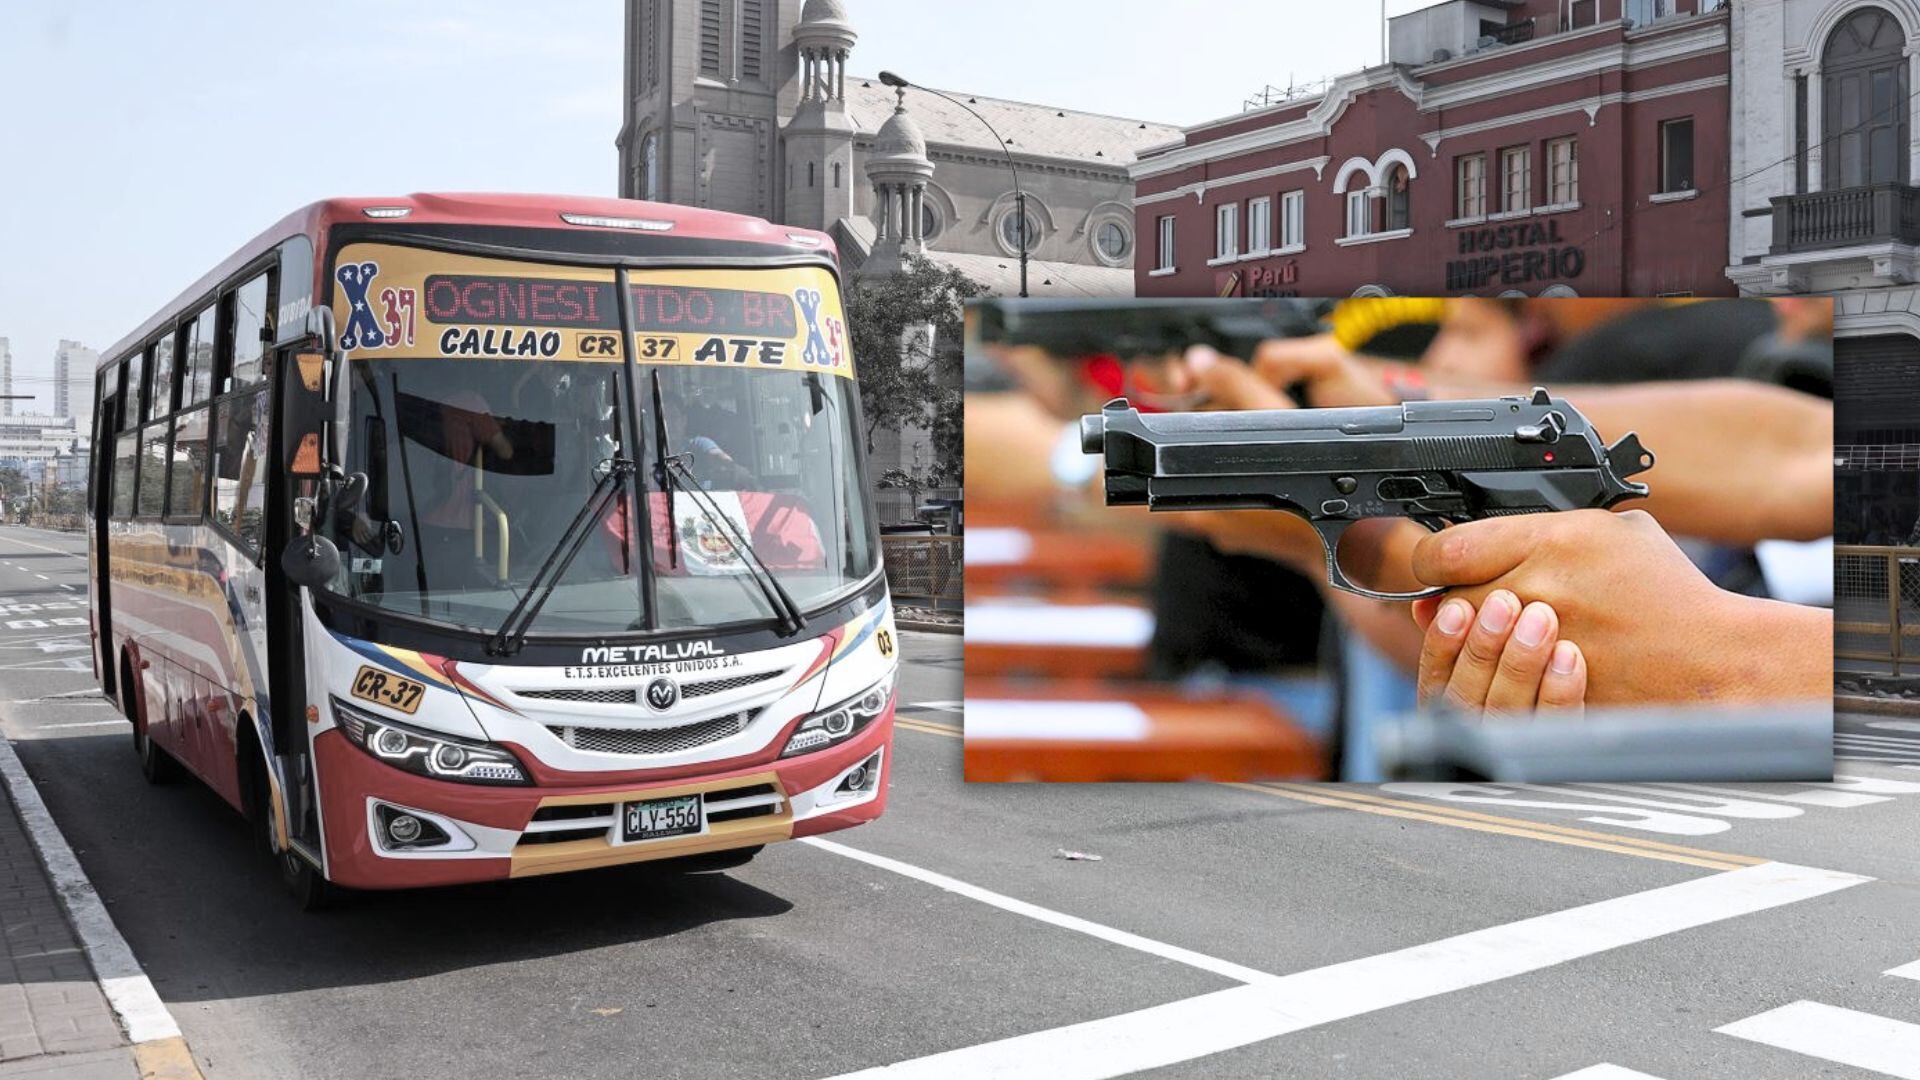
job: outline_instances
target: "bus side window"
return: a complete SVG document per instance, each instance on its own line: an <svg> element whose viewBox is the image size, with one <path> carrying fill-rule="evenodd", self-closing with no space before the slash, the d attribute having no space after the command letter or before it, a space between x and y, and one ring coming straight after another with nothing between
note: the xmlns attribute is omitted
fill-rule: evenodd
<svg viewBox="0 0 1920 1080"><path fill-rule="evenodd" d="M136 503L136 517L158 519L163 511L166 493L166 479L168 424L163 421L147 425L140 434L138 493Z"/></svg>
<svg viewBox="0 0 1920 1080"><path fill-rule="evenodd" d="M245 388L262 382L264 378L263 362L268 321L269 276L264 272L242 284L229 296L232 309L229 353L218 370L223 378L218 392L224 393Z"/></svg>
<svg viewBox="0 0 1920 1080"><path fill-rule="evenodd" d="M268 397L263 388L253 392L224 398L215 406L213 471L214 477L213 521L241 540L250 553L257 553L261 541L268 427Z"/></svg>
<svg viewBox="0 0 1920 1080"><path fill-rule="evenodd" d="M178 414L173 422L174 433L171 445L167 515L169 519L199 522L204 511L207 470L208 441L207 437L208 409L200 408Z"/></svg>
<svg viewBox="0 0 1920 1080"><path fill-rule="evenodd" d="M126 366L126 381L124 405L121 412L119 430L126 431L138 428L142 418L141 412L144 399L144 377L147 353L143 351L133 354L128 360Z"/></svg>
<svg viewBox="0 0 1920 1080"><path fill-rule="evenodd" d="M128 432L119 436L115 442L111 517L115 520L125 521L132 516L135 500L136 467L139 437L137 432Z"/></svg>

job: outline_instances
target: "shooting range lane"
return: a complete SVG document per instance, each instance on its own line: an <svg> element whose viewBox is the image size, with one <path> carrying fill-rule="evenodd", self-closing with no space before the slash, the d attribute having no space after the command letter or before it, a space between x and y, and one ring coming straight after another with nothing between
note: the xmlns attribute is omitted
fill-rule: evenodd
<svg viewBox="0 0 1920 1080"><path fill-rule="evenodd" d="M1396 970L1383 959L1511 924L1545 927L1541 950L1577 949L1565 912L1741 874L1654 854L1705 862L1767 859L1884 879L1725 917L1579 957L1273 1037L1266 1008L1229 1042L1190 1043L1164 1076L1269 1076L1293 1068L1367 1076L1557 1075L1607 1062L1671 1080L1802 1075L1806 1056L1713 1029L1802 1000L1919 1024L1910 978L1881 974L1920 962L1920 905L1893 855L1920 845L1920 769L1847 762L1854 782L1842 786L1728 786L1743 802L1799 809L1789 817L1727 817L1724 806L1682 789L1657 798L1723 811L1659 810L1583 792L1506 793L1709 822L1691 833L1657 832L1589 819L1602 811L1474 804L1395 790L1285 786L1339 806L1222 785L962 784L958 636L906 634L894 785L888 815L831 840L847 852L790 843L729 874L677 877L616 871L495 887L356 897L346 908L317 918L293 913L236 815L192 783L149 789L140 781L124 724L94 696L84 646L84 584L78 537L0 528L0 592L9 604L80 602L79 609L9 613L45 625L0 629L0 719L91 879L214 1080L224 1076L461 1075L447 1045L487 1044L504 1073L631 1077L634 1061L672 1057L678 1075L839 1074L1236 995L1233 971L1281 979L1360 961L1362 970ZM1555 1047L1550 1069L1525 1058L1525 1047ZM1369 795L1417 817L1361 810ZM1920 733L1848 727L1871 739Z"/></svg>

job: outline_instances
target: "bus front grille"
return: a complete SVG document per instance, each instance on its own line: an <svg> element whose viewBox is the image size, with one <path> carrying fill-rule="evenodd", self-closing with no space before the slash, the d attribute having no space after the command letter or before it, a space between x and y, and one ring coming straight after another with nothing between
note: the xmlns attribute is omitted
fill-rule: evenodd
<svg viewBox="0 0 1920 1080"><path fill-rule="evenodd" d="M569 747L586 752L625 755L653 755L683 752L713 743L737 734L746 728L759 710L748 710L674 727L617 728L549 725L547 729Z"/></svg>
<svg viewBox="0 0 1920 1080"><path fill-rule="evenodd" d="M636 704L638 692L632 688L598 689L566 689L525 690L515 691L516 696L538 700L576 702L603 704Z"/></svg>
<svg viewBox="0 0 1920 1080"><path fill-rule="evenodd" d="M786 671L777 669L769 671L720 679L688 682L681 687L681 698L686 699L714 694L758 684L784 675Z"/></svg>

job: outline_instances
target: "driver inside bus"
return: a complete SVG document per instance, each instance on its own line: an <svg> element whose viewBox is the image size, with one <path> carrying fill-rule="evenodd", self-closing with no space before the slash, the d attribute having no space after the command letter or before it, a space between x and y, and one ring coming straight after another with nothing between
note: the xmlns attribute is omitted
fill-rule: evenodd
<svg viewBox="0 0 1920 1080"><path fill-rule="evenodd" d="M692 395L663 395L668 435L687 458L689 467L703 488L739 489L749 487L753 478L751 472L739 464L713 434L722 430L725 412L687 398Z"/></svg>

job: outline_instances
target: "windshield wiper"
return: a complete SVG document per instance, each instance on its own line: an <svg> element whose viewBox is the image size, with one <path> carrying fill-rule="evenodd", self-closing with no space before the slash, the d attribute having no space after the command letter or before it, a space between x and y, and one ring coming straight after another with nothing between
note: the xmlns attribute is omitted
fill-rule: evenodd
<svg viewBox="0 0 1920 1080"><path fill-rule="evenodd" d="M671 518L672 493L676 489L686 492L711 525L718 530L752 573L753 579L775 616L777 635L790 638L806 627L806 621L792 596L760 558L748 539L741 535L734 521L723 512L701 486L686 463L686 455L669 455L665 451L671 444L666 429L659 370L656 366L650 373L656 426L657 463L654 470L660 486L668 495L668 531L671 545L677 528Z"/></svg>
<svg viewBox="0 0 1920 1080"><path fill-rule="evenodd" d="M592 525L601 520L624 480L635 473L635 464L629 459L616 456L602 462L604 470L578 512L528 583L526 588L485 648L490 655L509 655L518 651L533 621L590 534Z"/></svg>

